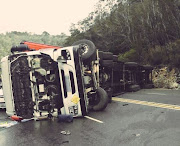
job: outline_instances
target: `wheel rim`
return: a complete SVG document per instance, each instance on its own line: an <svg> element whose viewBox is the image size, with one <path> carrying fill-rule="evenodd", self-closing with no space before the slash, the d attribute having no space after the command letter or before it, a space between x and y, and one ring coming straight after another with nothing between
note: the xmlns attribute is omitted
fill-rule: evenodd
<svg viewBox="0 0 180 146"><path fill-rule="evenodd" d="M87 53L89 49L88 45L86 44L81 44L82 48L81 49L81 54L83 55Z"/></svg>

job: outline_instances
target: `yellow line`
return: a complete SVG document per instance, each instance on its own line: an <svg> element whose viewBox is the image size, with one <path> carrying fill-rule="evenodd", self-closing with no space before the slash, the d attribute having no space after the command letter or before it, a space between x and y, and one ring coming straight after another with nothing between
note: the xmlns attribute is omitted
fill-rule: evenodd
<svg viewBox="0 0 180 146"><path fill-rule="evenodd" d="M112 100L115 101L124 102L136 104L144 105L149 106L162 108L176 110L180 110L180 106L176 105L167 104L159 103L144 101L136 100L121 98L113 97Z"/></svg>

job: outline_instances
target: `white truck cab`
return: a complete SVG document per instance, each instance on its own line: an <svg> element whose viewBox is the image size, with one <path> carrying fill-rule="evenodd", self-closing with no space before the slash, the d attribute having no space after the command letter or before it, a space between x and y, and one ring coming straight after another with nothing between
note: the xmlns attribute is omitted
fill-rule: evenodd
<svg viewBox="0 0 180 146"><path fill-rule="evenodd" d="M58 49L46 49L37 51L25 52L20 53L4 57L1 62L2 66L2 80L4 87L4 93L6 104L6 111L9 116L13 115L17 115L25 118L29 118L41 116L48 115L49 113L53 115L62 114L66 114L75 116L82 116L87 114L87 96L82 83L82 77L81 72L78 67L79 64L80 66L78 50L74 47L67 47L69 48Z"/></svg>
<svg viewBox="0 0 180 146"><path fill-rule="evenodd" d="M81 51L82 46L81 48L78 44L73 46L67 47L59 49L55 48L42 49L35 51L21 51L5 57L1 59L2 76L3 90L5 99L6 107L6 112L9 116L16 115L25 118L29 118L45 116L49 115L54 116L61 114L67 115L71 115L75 117L79 117L87 115L89 107L93 107L95 111L96 110L102 110L107 107L108 99L106 92L102 89L91 83L91 79L95 82L92 69L89 78L90 80L85 82L86 77L84 71L85 66L83 63L83 56ZM85 63L90 69L92 63ZM86 45L85 52L89 51L88 50ZM89 85L92 87L87 89L87 85ZM19 48L23 48L25 46L20 46ZM91 51L91 55L95 53ZM25 49L29 47L26 45Z"/></svg>

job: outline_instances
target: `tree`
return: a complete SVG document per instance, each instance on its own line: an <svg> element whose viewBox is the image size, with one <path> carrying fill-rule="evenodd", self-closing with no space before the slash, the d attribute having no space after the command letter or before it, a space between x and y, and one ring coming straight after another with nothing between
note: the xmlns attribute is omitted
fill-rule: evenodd
<svg viewBox="0 0 180 146"><path fill-rule="evenodd" d="M129 51L133 49L136 55L136 60L139 62L152 63L153 58L151 58L149 52L156 52L157 48L161 48L163 53L165 56L168 54L167 47L171 43L179 39L180 39L180 19L179 0L125 0L127 1L119 0L100 0L98 4L96 5L96 9L94 13L91 13L91 17L88 17L74 25L74 34L67 39L67 44L69 40L73 41L84 37L89 39L94 42L98 49L106 51L110 51L116 54L122 55ZM160 63L169 63L166 59Z"/></svg>

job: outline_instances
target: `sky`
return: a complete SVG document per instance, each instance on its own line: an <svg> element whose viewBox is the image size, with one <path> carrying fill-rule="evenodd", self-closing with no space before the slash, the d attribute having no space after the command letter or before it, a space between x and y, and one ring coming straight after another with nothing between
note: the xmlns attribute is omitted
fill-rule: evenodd
<svg viewBox="0 0 180 146"><path fill-rule="evenodd" d="M90 12L94 11L95 7L94 7L98 0L0 0L0 33L10 32L11 31L30 32L38 34L40 34L44 31L46 31L52 35L56 35L62 33L69 35L69 29L72 23L76 23L80 20L82 20L87 17Z"/></svg>

